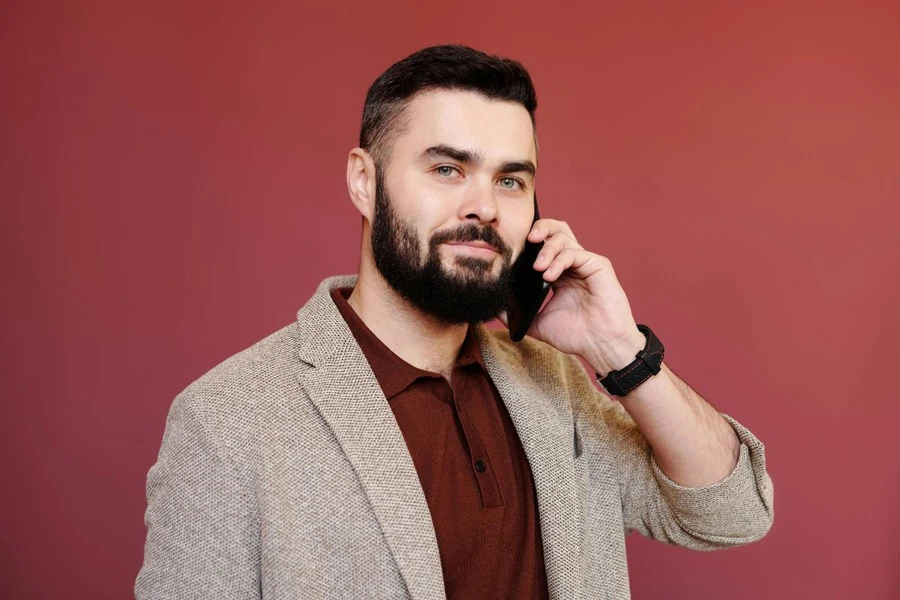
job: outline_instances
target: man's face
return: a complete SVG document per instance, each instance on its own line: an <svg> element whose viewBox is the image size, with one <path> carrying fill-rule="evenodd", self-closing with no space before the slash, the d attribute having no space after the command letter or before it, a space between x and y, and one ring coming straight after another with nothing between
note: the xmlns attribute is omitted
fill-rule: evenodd
<svg viewBox="0 0 900 600"><path fill-rule="evenodd" d="M447 323L483 322L494 318L507 304L512 262L520 253L533 218L534 168L536 157L532 124L527 111L519 104L489 100L472 92L440 90L418 94L407 107L408 128L395 139L387 165L376 165L376 205L372 233L374 263L390 286L420 309Z"/></svg>

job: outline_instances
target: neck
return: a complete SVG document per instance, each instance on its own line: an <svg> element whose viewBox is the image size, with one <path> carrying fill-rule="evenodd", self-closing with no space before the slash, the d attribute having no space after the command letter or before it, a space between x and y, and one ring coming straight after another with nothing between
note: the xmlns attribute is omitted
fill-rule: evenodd
<svg viewBox="0 0 900 600"><path fill-rule="evenodd" d="M363 261L355 288L347 301L363 322L388 348L405 361L418 368L440 373L448 378L468 330L468 324L446 325L411 304L390 287L373 265L368 265Z"/></svg>

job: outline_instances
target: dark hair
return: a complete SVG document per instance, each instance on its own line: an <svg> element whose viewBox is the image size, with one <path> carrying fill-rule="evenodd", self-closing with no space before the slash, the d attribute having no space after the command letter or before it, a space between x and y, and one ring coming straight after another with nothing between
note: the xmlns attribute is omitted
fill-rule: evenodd
<svg viewBox="0 0 900 600"><path fill-rule="evenodd" d="M392 65L374 81L367 93L364 106L359 146L370 153L377 164L388 157L394 137L407 126L407 122L401 118L405 108L416 93L432 89L456 89L476 92L490 99L519 103L527 110L535 128L536 93L528 71L517 61L487 54L463 45L440 45L422 49Z"/></svg>

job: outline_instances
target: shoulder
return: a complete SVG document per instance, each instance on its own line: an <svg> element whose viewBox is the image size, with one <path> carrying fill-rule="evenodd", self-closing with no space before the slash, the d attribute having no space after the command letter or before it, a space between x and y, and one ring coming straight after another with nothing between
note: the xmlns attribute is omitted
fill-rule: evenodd
<svg viewBox="0 0 900 600"><path fill-rule="evenodd" d="M300 363L296 353L297 333L296 322L278 330L247 348L233 355L211 369L189 385L176 397L170 410L169 419L194 419L213 437L218 438L242 431L247 432L251 430L255 413L271 398L283 397L287 393L297 393L297 374Z"/></svg>
<svg viewBox="0 0 900 600"><path fill-rule="evenodd" d="M296 323L291 323L223 361L208 371L187 387L185 391L206 395L211 394L227 397L235 394L244 397L263 393L272 386L293 375L299 362L296 356L296 345L298 337Z"/></svg>

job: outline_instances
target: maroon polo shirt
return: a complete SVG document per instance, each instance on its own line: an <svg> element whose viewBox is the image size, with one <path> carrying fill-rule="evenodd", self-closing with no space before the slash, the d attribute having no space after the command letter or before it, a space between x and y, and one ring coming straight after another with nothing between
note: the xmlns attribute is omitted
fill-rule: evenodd
<svg viewBox="0 0 900 600"><path fill-rule="evenodd" d="M442 375L414 367L396 355L369 330L347 301L353 288L338 288L330 294L365 355L385 395L402 432L418 474L430 510L439 549L446 593L448 599L493 598L544 599L548 594L535 490L529 463L503 401L489 377L470 326L451 374L452 385Z"/></svg>

